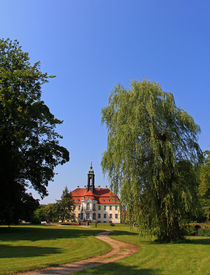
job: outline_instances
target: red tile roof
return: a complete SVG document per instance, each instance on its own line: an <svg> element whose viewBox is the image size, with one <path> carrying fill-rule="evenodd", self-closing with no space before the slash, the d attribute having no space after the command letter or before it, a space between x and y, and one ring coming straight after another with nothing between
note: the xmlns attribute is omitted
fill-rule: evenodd
<svg viewBox="0 0 210 275"><path fill-rule="evenodd" d="M97 200L99 204L119 204L120 202L117 196L107 188L95 188L94 193L90 190L87 192L86 188L77 188L71 192L74 200L75 204L81 204L81 201L84 199L88 199L88 198Z"/></svg>

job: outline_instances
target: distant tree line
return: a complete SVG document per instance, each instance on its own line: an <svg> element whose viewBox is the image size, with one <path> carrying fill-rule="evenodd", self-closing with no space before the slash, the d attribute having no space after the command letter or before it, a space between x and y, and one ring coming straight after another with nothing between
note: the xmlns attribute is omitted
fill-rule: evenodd
<svg viewBox="0 0 210 275"><path fill-rule="evenodd" d="M52 222L52 223L70 221L74 220L74 212L73 214L74 206L74 201L70 192L69 192L67 187L66 187L63 192L60 200L59 200L55 203L50 203L46 205L40 205L34 212L34 214L32 220L33 223L41 223L41 221Z"/></svg>

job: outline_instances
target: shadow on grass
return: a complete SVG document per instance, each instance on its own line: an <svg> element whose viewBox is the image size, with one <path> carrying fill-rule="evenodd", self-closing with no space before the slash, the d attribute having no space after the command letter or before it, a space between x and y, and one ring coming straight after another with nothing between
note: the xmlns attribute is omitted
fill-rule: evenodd
<svg viewBox="0 0 210 275"><path fill-rule="evenodd" d="M210 238L201 238L197 237L196 239L192 238L194 239L188 239L184 242L182 243L190 244L194 244L198 245L196 244L203 245L210 245Z"/></svg>
<svg viewBox="0 0 210 275"><path fill-rule="evenodd" d="M67 227L62 229L58 228L46 227L12 227L8 230L9 229L5 227L1 227L0 234L0 241L7 241L28 240L32 241L43 240L53 240L63 238L80 238L92 236L104 230L90 230L81 228L75 229L67 228Z"/></svg>
<svg viewBox="0 0 210 275"><path fill-rule="evenodd" d="M162 242L157 240L153 241L147 241L147 244L151 244L156 245L154 244L163 245L175 245L184 244L188 245L186 244L197 245L210 245L210 238L203 238L203 237L201 238L198 237L194 238L186 239L174 242Z"/></svg>
<svg viewBox="0 0 210 275"><path fill-rule="evenodd" d="M42 256L46 256L50 254L57 254L61 253L61 250L57 248L50 247L46 247L28 246L16 246L4 245L0 245L0 258L14 258L29 257Z"/></svg>
<svg viewBox="0 0 210 275"><path fill-rule="evenodd" d="M130 237L130 235L134 236L138 236L139 234L140 233L129 231L119 231L118 230L111 232L110 236L111 235L114 236L129 235Z"/></svg>
<svg viewBox="0 0 210 275"><path fill-rule="evenodd" d="M7 241L28 240L32 241L43 240L53 240L63 238L83 238L96 235L96 234L105 230L102 229L96 230L90 229L78 228L74 229L66 226L67 227L60 229L62 228L43 227L14 227L16 226L8 228L6 227L0 227L0 241ZM136 233L125 231L114 231L111 233L113 236L126 235L138 235L138 233Z"/></svg>
<svg viewBox="0 0 210 275"><path fill-rule="evenodd" d="M85 269L82 271L75 274L86 275L92 274L103 275L138 275L148 275L161 274L161 272L157 269L142 269L138 266L133 265L131 266L122 265L122 264L114 262L115 263L113 263L102 265L98 267L89 269ZM52 273L55 274L57 273Z"/></svg>

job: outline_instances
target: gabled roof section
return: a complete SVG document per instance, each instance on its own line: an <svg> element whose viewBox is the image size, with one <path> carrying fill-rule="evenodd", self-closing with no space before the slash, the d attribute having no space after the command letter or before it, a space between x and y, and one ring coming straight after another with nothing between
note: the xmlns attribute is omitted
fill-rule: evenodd
<svg viewBox="0 0 210 275"><path fill-rule="evenodd" d="M99 204L119 204L120 202L117 196L107 188L96 188L93 193L90 189L88 192L86 188L77 188L71 192L74 200L75 204L81 204L81 201L84 199L88 199L88 198L97 200Z"/></svg>
<svg viewBox="0 0 210 275"><path fill-rule="evenodd" d="M78 188L76 189L71 192L73 197L76 196L84 196L87 191L86 188Z"/></svg>

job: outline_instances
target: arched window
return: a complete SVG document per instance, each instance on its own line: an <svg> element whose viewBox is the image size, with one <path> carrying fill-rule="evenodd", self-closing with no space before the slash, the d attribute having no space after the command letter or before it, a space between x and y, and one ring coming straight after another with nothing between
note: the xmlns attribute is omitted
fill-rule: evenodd
<svg viewBox="0 0 210 275"><path fill-rule="evenodd" d="M91 176L89 179L89 183L91 187L92 186L92 182L93 180Z"/></svg>

